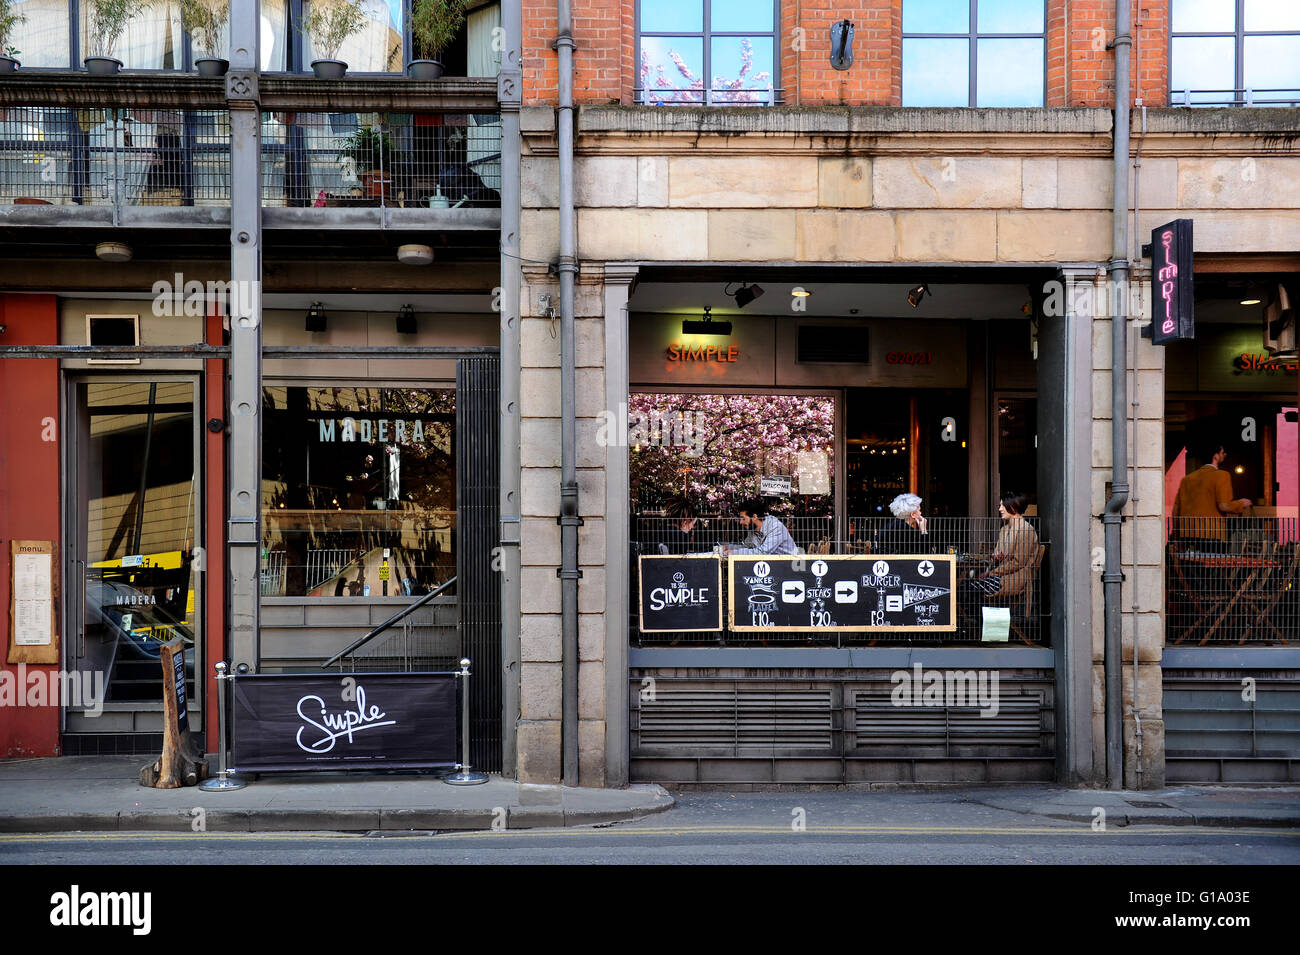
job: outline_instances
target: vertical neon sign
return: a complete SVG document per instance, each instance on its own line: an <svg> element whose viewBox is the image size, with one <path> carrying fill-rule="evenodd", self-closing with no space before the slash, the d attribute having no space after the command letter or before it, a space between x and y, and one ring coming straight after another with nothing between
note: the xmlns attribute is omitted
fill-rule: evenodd
<svg viewBox="0 0 1300 955"><path fill-rule="evenodd" d="M1194 338L1194 314L1192 219L1177 219L1152 231L1152 258L1153 284L1158 291L1154 298L1152 337L1154 344L1166 344L1172 341Z"/></svg>

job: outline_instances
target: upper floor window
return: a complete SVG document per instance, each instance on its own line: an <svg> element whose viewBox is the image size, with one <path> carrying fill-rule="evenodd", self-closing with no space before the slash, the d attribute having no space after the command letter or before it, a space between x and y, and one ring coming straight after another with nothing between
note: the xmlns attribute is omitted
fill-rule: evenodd
<svg viewBox="0 0 1300 955"><path fill-rule="evenodd" d="M1036 0L902 0L902 106L999 107L1042 107L1045 101L1045 2Z"/></svg>
<svg viewBox="0 0 1300 955"><path fill-rule="evenodd" d="M776 0L639 0L637 12L638 66L637 102L649 104L739 105L772 105L776 100L776 25L779 21Z"/></svg>
<svg viewBox="0 0 1300 955"><path fill-rule="evenodd" d="M1172 0L1170 63L1171 102L1175 105L1253 103L1300 104L1300 4L1292 0Z"/></svg>

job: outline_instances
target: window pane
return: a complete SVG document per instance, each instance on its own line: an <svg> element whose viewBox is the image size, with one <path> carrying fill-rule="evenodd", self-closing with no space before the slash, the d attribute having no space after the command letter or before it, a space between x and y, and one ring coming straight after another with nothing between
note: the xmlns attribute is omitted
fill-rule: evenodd
<svg viewBox="0 0 1300 955"><path fill-rule="evenodd" d="M1041 107L1044 103L1044 54L1043 41L1039 39L979 39L977 51L976 103L981 107Z"/></svg>
<svg viewBox="0 0 1300 955"><path fill-rule="evenodd" d="M366 16L361 28L341 43L335 56L327 57L326 52L318 49L313 38L308 36L304 45L304 64L310 64L314 59L333 58L346 62L351 72L366 73L403 72L401 0L386 0L382 3L360 5ZM310 13L310 2L304 2L304 17Z"/></svg>
<svg viewBox="0 0 1300 955"><path fill-rule="evenodd" d="M1229 91L1234 87L1234 39L1230 37L1220 38L1174 38L1172 42L1171 89L1176 92L1189 89ZM1209 93L1192 97L1193 102L1230 98L1231 94L1221 92L1217 94ZM1182 103L1176 94L1174 100L1175 104Z"/></svg>
<svg viewBox="0 0 1300 955"><path fill-rule="evenodd" d="M1288 91L1284 93L1264 94L1264 98L1295 98L1300 87L1300 36L1247 36L1244 41L1244 86L1251 90L1267 89Z"/></svg>
<svg viewBox="0 0 1300 955"><path fill-rule="evenodd" d="M263 0L260 5L261 21L260 32L261 54L261 69L265 71L283 71L287 69L288 25L288 0Z"/></svg>
<svg viewBox="0 0 1300 955"><path fill-rule="evenodd" d="M1233 32L1235 28L1235 7L1234 0L1172 0L1172 32Z"/></svg>
<svg viewBox="0 0 1300 955"><path fill-rule="evenodd" d="M641 0L640 6L641 32L664 32L679 33L703 31L703 0Z"/></svg>
<svg viewBox="0 0 1300 955"><path fill-rule="evenodd" d="M978 9L978 32L983 33L1042 33L1044 29L1043 21L1044 11L1043 4L1037 0L979 0Z"/></svg>
<svg viewBox="0 0 1300 955"><path fill-rule="evenodd" d="M967 106L969 102L969 82L968 69L969 41L964 39L904 39L902 67L902 105L907 106Z"/></svg>
<svg viewBox="0 0 1300 955"><path fill-rule="evenodd" d="M713 102L718 105L771 104L773 41L767 37L748 38L730 37L712 39L711 56L711 71L713 75Z"/></svg>
<svg viewBox="0 0 1300 955"><path fill-rule="evenodd" d="M171 0L165 0L146 8L132 18L121 35L111 41L96 19L93 6L83 6L81 40L83 57L93 55L112 56L123 62L126 69L181 69L183 65L182 56L182 30L180 20L179 5Z"/></svg>
<svg viewBox="0 0 1300 955"><path fill-rule="evenodd" d="M16 58L26 67L49 67L68 68L70 64L69 40L70 36L68 3L64 0L18 0L14 12L27 18L15 26L11 42L20 52Z"/></svg>
<svg viewBox="0 0 1300 955"><path fill-rule="evenodd" d="M711 0L710 27L713 32L740 32L744 31L763 32L773 32L774 3L769 0Z"/></svg>
<svg viewBox="0 0 1300 955"><path fill-rule="evenodd" d="M698 37L691 38L643 37L641 42L642 52L639 85L643 88L642 101L655 104L672 103L703 104L703 39Z"/></svg>
<svg viewBox="0 0 1300 955"><path fill-rule="evenodd" d="M903 33L969 33L969 0L904 0L903 9Z"/></svg>
<svg viewBox="0 0 1300 955"><path fill-rule="evenodd" d="M1300 5L1293 0L1245 0L1244 29L1248 31L1285 30L1300 30Z"/></svg>
<svg viewBox="0 0 1300 955"><path fill-rule="evenodd" d="M379 388L272 387L264 388L263 481L262 485L264 524L262 593L266 596L370 597L424 594L454 575L455 483L455 393L450 390Z"/></svg>

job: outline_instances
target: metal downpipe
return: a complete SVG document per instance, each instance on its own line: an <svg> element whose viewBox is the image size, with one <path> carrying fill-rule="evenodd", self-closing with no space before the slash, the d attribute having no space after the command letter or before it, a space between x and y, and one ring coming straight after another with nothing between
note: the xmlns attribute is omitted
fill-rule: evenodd
<svg viewBox="0 0 1300 955"><path fill-rule="evenodd" d="M1105 630L1104 651L1106 767L1108 788L1119 789L1123 783L1122 690L1122 511L1128 501L1127 340L1129 269L1128 232L1128 192L1130 136L1130 59L1131 45L1129 0L1117 0L1115 39L1115 88L1113 176L1113 240L1107 300L1114 303L1112 318L1112 408L1112 488L1102 519L1104 528L1105 562L1103 576Z"/></svg>
<svg viewBox="0 0 1300 955"><path fill-rule="evenodd" d="M559 267L561 322L561 478L560 499L561 553L562 695L562 779L567 786L579 785L578 696L578 581L580 577L578 550L579 503L576 469L576 373L574 313L574 291L576 271L576 234L573 185L574 124L573 119L573 62L572 9L570 0L558 0L558 34L555 43L558 54L558 93L557 140L559 164L559 206L560 244Z"/></svg>

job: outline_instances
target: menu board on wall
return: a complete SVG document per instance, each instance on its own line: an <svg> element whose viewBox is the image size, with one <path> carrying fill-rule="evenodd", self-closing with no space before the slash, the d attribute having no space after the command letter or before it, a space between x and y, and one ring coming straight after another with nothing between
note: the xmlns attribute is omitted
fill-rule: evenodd
<svg viewBox="0 0 1300 955"><path fill-rule="evenodd" d="M722 630L721 560L713 555L641 555L639 563L639 579L640 632L647 633L718 631Z"/></svg>
<svg viewBox="0 0 1300 955"><path fill-rule="evenodd" d="M729 558L730 630L741 632L782 631L956 631L955 555L830 555L822 556L734 555Z"/></svg>
<svg viewBox="0 0 1300 955"><path fill-rule="evenodd" d="M58 585L55 573L55 546L52 541L12 540L11 546L10 627L7 663L58 664L59 656L55 616Z"/></svg>

